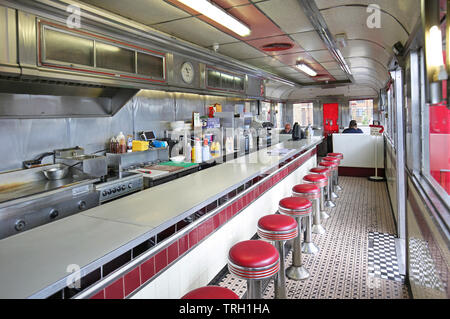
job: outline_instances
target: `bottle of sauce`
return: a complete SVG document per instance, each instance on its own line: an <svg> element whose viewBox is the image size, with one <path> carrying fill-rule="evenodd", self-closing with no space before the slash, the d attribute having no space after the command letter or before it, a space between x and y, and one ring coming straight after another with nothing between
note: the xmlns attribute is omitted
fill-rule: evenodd
<svg viewBox="0 0 450 319"><path fill-rule="evenodd" d="M127 151L127 144L126 139L123 133L121 131L117 137L118 143L118 153L126 153Z"/></svg>
<svg viewBox="0 0 450 319"><path fill-rule="evenodd" d="M115 137L113 136L110 141L110 152L115 154L116 152L117 154L117 141Z"/></svg>

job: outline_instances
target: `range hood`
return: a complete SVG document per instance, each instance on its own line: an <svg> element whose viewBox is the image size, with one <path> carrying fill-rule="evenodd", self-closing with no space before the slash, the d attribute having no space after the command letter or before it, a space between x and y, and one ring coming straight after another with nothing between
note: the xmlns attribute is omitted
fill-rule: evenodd
<svg viewBox="0 0 450 319"><path fill-rule="evenodd" d="M50 67L41 62L41 57L49 52L40 52L51 49L49 45L41 43L45 40L42 33L46 25L36 16L16 10L0 6L0 47L4 47L0 51L0 118L43 118L66 117L89 117L112 116L118 112L129 100L139 92L144 85L126 82L113 76L107 76L93 69L82 72L75 66L66 67L55 62ZM54 27L53 35L58 35L58 29ZM75 45L73 55L77 55L77 49ZM67 31L66 36L72 36ZM107 48L107 42L103 43ZM65 30L61 29L61 34Z"/></svg>

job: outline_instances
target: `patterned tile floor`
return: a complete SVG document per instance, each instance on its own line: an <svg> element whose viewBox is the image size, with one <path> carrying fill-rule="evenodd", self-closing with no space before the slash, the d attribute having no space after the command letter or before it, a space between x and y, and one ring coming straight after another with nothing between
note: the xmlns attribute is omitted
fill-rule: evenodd
<svg viewBox="0 0 450 319"><path fill-rule="evenodd" d="M303 261L310 274L308 279L299 282L287 279L287 299L398 299L409 298L408 290L403 281L399 281L384 279L379 276L369 275L369 237L370 233L395 234L395 227L388 197L385 183L371 182L364 178L352 177L341 177L339 181L344 190L337 194L341 197L336 200L337 207L328 210L331 217L322 223L327 230L326 234L320 235L312 234L313 241L320 247L320 252L314 256L303 254ZM218 275L212 283L232 289L242 298L246 292L246 282L233 276L225 271ZM272 279L264 292L263 298L274 298L273 281ZM292 250L287 255L286 265L290 265L292 260Z"/></svg>

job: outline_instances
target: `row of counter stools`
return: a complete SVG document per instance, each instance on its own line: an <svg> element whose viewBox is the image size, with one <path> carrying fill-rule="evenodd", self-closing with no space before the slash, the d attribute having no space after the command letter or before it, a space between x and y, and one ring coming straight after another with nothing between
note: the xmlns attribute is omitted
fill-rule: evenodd
<svg viewBox="0 0 450 319"><path fill-rule="evenodd" d="M323 158L318 167L311 169L308 175L303 177L304 184L295 185L292 189L292 196L280 200L278 214L267 215L259 219L257 226L257 233L260 238L267 240L248 240L237 243L230 249L228 259L228 268L231 274L243 279L247 280L247 299L262 299L262 280L275 276L275 299L286 299L285 276L294 280L305 280L310 276L302 261L302 253L315 255L320 250L312 241L312 233L319 234L324 234L327 230L322 226L321 221L330 217L325 211L325 207L329 208L337 206L333 201L339 196L335 193L343 189L339 186L338 169L340 161L344 155L340 153L330 153ZM237 295L229 289L217 286L205 286L192 291L181 298L186 299L238 299ZM293 240L293 252L292 265L285 269L284 254L286 240ZM268 243L273 241L274 245ZM302 234L304 238L302 243Z"/></svg>

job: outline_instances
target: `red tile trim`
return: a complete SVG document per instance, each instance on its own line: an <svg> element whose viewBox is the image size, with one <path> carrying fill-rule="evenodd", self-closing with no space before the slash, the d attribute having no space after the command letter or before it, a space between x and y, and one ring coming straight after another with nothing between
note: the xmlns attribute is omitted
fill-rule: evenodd
<svg viewBox="0 0 450 319"><path fill-rule="evenodd" d="M96 294L89 299L105 299L105 293L104 289L100 291Z"/></svg>
<svg viewBox="0 0 450 319"><path fill-rule="evenodd" d="M128 295L139 287L141 283L140 278L140 267L137 267L124 276L125 296L127 296Z"/></svg>
<svg viewBox="0 0 450 319"><path fill-rule="evenodd" d="M189 249L189 236L188 234L178 240L178 246L179 256L180 256Z"/></svg>
<svg viewBox="0 0 450 319"><path fill-rule="evenodd" d="M144 262L144 263L140 265L141 277L141 285L148 281L150 279L155 275L155 265L154 258L153 256L148 260Z"/></svg>
<svg viewBox="0 0 450 319"><path fill-rule="evenodd" d="M172 263L173 261L177 259L179 254L178 249L178 239L177 241L171 244L167 249L168 264Z"/></svg>
<svg viewBox="0 0 450 319"><path fill-rule="evenodd" d="M105 289L105 299L123 299L124 297L124 278L122 277L107 287Z"/></svg>
<svg viewBox="0 0 450 319"><path fill-rule="evenodd" d="M167 266L167 248L161 251L154 256L155 258L155 273L157 273L163 269Z"/></svg>

